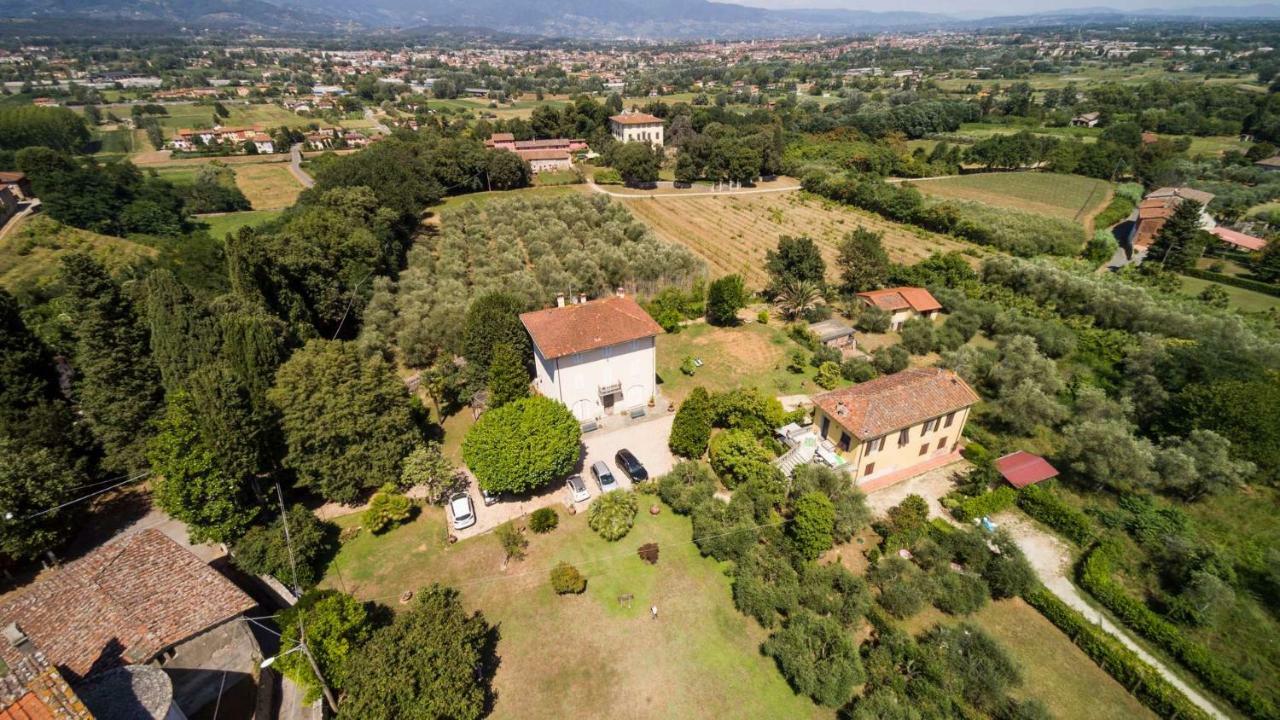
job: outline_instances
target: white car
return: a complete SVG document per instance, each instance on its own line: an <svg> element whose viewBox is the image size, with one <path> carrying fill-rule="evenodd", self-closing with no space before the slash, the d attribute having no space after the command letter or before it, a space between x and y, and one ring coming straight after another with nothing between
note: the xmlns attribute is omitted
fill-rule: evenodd
<svg viewBox="0 0 1280 720"><path fill-rule="evenodd" d="M573 475L566 479L566 484L569 490L572 502L576 503L588 501L591 496L584 481L580 475Z"/></svg>
<svg viewBox="0 0 1280 720"><path fill-rule="evenodd" d="M471 498L466 493L460 492L450 497L449 502L450 511L453 517L453 526L455 530L461 530L470 527L475 524L476 518L473 504Z"/></svg>

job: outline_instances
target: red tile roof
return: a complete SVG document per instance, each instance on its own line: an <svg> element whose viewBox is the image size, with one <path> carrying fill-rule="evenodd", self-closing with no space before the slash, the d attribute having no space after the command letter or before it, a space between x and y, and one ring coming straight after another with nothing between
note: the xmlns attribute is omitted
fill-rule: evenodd
<svg viewBox="0 0 1280 720"><path fill-rule="evenodd" d="M997 459L994 464L997 470L1010 484L1019 489L1055 477L1060 473L1042 457L1022 451L1017 451Z"/></svg>
<svg viewBox="0 0 1280 720"><path fill-rule="evenodd" d="M567 149L543 148L537 148L529 149L517 148L515 151L520 157L526 160L570 160L570 154Z"/></svg>
<svg viewBox="0 0 1280 720"><path fill-rule="evenodd" d="M941 305L925 288L911 287L901 287L857 293L858 297L862 297L877 307L890 312L909 308L919 313L923 313L942 309Z"/></svg>
<svg viewBox="0 0 1280 720"><path fill-rule="evenodd" d="M29 647L22 651L15 650L14 663L0 679L0 720L93 720L93 716L56 668L52 666L37 648Z"/></svg>
<svg viewBox="0 0 1280 720"><path fill-rule="evenodd" d="M80 678L121 664L146 662L165 649L235 617L254 606L255 602L219 573L154 528L109 542L82 558L51 572L0 605L0 627L16 622L35 645L41 648L53 663ZM0 660L13 661L15 649L0 641Z"/></svg>
<svg viewBox="0 0 1280 720"><path fill-rule="evenodd" d="M846 388L818 395L813 398L814 405L822 409L826 415L861 440L868 440L971 406L979 401L979 396L954 372L939 368L916 368L885 376Z"/></svg>
<svg viewBox="0 0 1280 720"><path fill-rule="evenodd" d="M611 121L626 125L655 124L662 124L664 120L650 114L649 113L625 113L609 117Z"/></svg>
<svg viewBox="0 0 1280 720"><path fill-rule="evenodd" d="M661 334L664 330L630 297L611 296L579 304L551 308L522 314L520 318L544 358L553 359Z"/></svg>
<svg viewBox="0 0 1280 720"><path fill-rule="evenodd" d="M492 133L490 140L493 142L511 142L515 140L513 133Z"/></svg>
<svg viewBox="0 0 1280 720"><path fill-rule="evenodd" d="M1209 232L1225 242L1251 251L1258 251L1263 249L1267 244L1267 240L1219 226L1212 229Z"/></svg>

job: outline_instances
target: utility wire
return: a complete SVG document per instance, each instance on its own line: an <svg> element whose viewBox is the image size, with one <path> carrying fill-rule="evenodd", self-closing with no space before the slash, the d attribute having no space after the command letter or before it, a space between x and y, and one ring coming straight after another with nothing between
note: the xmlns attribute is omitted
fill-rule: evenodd
<svg viewBox="0 0 1280 720"><path fill-rule="evenodd" d="M30 520L56 511L103 494L121 486L134 482L147 476L148 472L143 472L110 486L67 502L61 504L20 518L22 520ZM5 518L11 520L14 518Z"/></svg>

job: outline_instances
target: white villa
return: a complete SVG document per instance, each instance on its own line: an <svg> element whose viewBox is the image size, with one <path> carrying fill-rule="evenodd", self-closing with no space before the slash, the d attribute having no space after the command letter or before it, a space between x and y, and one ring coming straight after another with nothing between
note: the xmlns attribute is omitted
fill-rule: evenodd
<svg viewBox="0 0 1280 720"><path fill-rule="evenodd" d="M542 395L559 400L582 422L599 420L606 415L631 411L646 406L656 394L656 336L664 331L636 302L619 291L618 295L590 301L583 296L567 306L561 296L556 307L522 314L520 318L532 338L536 372L535 388Z"/></svg>
<svg viewBox="0 0 1280 720"><path fill-rule="evenodd" d="M634 112L628 112L610 117L610 126L613 137L620 142L646 142L656 146L662 146L664 142L664 128L662 119L646 113Z"/></svg>

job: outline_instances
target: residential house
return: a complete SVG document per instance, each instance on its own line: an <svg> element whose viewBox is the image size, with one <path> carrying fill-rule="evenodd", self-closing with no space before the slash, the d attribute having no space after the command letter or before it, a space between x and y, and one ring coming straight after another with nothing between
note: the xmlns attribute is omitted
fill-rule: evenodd
<svg viewBox="0 0 1280 720"><path fill-rule="evenodd" d="M14 172L0 171L0 187L6 187L12 191L17 199L21 201L34 199L34 195L29 180L25 174L21 172Z"/></svg>
<svg viewBox="0 0 1280 720"><path fill-rule="evenodd" d="M661 147L664 143L664 129L662 119L649 114L632 111L609 117L612 136L619 142L645 142Z"/></svg>
<svg viewBox="0 0 1280 720"><path fill-rule="evenodd" d="M15 192L7 186L0 185L0 228L12 217L17 213L19 202Z"/></svg>
<svg viewBox="0 0 1280 720"><path fill-rule="evenodd" d="M49 572L0 603L0 627L18 626L24 639L42 650L74 686L124 665L155 665L168 673L174 689L174 701L188 716L196 713L242 681L256 680L262 654L242 615L256 603L221 574L154 528L112 540L81 558ZM11 668L23 658L18 643L0 643L0 659Z"/></svg>
<svg viewBox="0 0 1280 720"><path fill-rule="evenodd" d="M68 684L57 668L50 663L42 652L26 639L20 628L12 624L4 629L4 642L10 646L11 652L0 675L0 720L94 720L94 716Z"/></svg>
<svg viewBox="0 0 1280 720"><path fill-rule="evenodd" d="M980 400L978 394L953 371L937 368L916 368L881 377L849 387L813 396L814 422L820 440L832 443L854 477L856 484L868 491L881 488L959 459L959 439L972 406Z"/></svg>
<svg viewBox="0 0 1280 720"><path fill-rule="evenodd" d="M1100 113L1096 112L1089 112L1074 117L1071 121L1071 125L1077 127L1083 127L1092 128L1097 126L1100 121Z"/></svg>
<svg viewBox="0 0 1280 720"><path fill-rule="evenodd" d="M1258 160L1254 162L1255 166L1265 171L1272 172L1280 171L1280 155L1275 155L1270 157Z"/></svg>
<svg viewBox="0 0 1280 720"><path fill-rule="evenodd" d="M533 341L536 376L534 386L539 393L564 403L579 421L599 420L605 415L642 408L656 397L656 337L664 331L640 305L619 291L618 295L590 301L580 295L578 302L565 305L563 296L558 299L556 307L522 314L520 318Z"/></svg>
<svg viewBox="0 0 1280 720"><path fill-rule="evenodd" d="M537 140L515 140L511 133L494 133L485 143L488 148L502 149L514 152L529 163L533 173L572 169L572 154L587 149L588 145L585 140L560 138Z"/></svg>
<svg viewBox="0 0 1280 720"><path fill-rule="evenodd" d="M1136 251L1144 251L1148 249L1168 219L1184 200L1192 200L1201 204L1201 226L1206 230L1212 230L1217 224L1207 210L1208 205L1214 198L1214 194L1185 187L1162 187L1149 193L1138 206L1128 239L1129 247Z"/></svg>
<svg viewBox="0 0 1280 720"><path fill-rule="evenodd" d="M911 287L899 287L858 293L857 297L867 306L876 307L889 313L891 318L890 325L891 330L899 330L906 321L915 317L935 318L943 307L925 288Z"/></svg>

